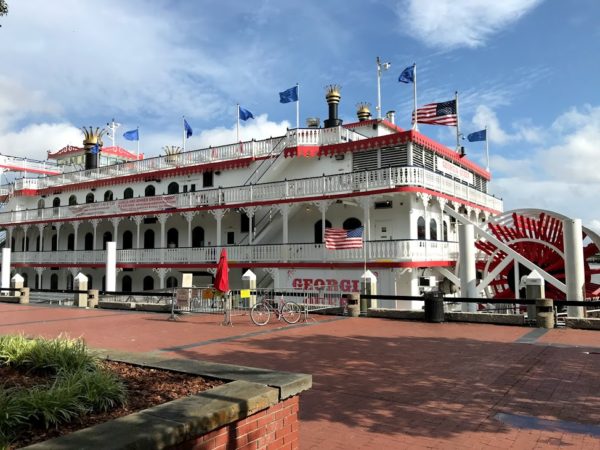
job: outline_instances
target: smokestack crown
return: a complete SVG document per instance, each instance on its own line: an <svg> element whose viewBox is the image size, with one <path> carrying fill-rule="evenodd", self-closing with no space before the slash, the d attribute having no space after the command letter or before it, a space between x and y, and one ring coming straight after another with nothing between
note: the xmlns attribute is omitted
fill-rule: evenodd
<svg viewBox="0 0 600 450"><path fill-rule="evenodd" d="M371 107L370 103L366 102L362 102L357 104L357 116L359 120L359 121L363 121L371 119L370 105Z"/></svg>

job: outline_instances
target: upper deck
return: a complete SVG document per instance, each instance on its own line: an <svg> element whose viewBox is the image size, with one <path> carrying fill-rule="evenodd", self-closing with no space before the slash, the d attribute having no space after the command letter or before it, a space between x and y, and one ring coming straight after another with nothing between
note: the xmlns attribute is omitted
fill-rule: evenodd
<svg viewBox="0 0 600 450"><path fill-rule="evenodd" d="M162 156L92 169L36 178L23 178L16 181L7 206L10 211L0 213L0 225L65 221L139 214L159 214L168 210L179 209L184 210L222 208L231 206L240 207L253 204L306 201L322 196L339 197L415 188L432 191L493 212L503 211L502 201L486 193L486 184L489 173L452 150L414 131L403 131L381 136L367 137L343 126L324 128L289 129L285 135L258 141L255 140ZM246 181L237 177L236 183L197 191L138 198L127 198L50 207L37 207L33 197L59 194L63 191L93 189L97 186L109 187L114 184L142 182L197 172L239 167L246 167L249 174L263 160L273 160L303 156L313 157L316 162L323 156L347 153L351 153L353 158L344 171L318 172L323 166L317 163L312 171L293 173L284 171L279 178L258 182L250 176ZM15 207L18 197L29 197L29 208L24 201L20 207ZM411 156L407 157L409 145Z"/></svg>
<svg viewBox="0 0 600 450"><path fill-rule="evenodd" d="M173 155L167 155L87 170L73 171L56 175L33 178L24 177L15 181L14 188L15 193L26 190L29 195L42 194L49 190L104 180L109 182L121 177L129 177L142 174L145 176L171 170L180 167L188 168L221 165L233 162L238 163L242 159L248 159L248 163L255 159L268 157L283 152L286 148L308 146L317 147L321 146L366 139L363 135L342 127L335 127L324 129L296 129L290 130L282 136L261 140L254 140L194 150Z"/></svg>

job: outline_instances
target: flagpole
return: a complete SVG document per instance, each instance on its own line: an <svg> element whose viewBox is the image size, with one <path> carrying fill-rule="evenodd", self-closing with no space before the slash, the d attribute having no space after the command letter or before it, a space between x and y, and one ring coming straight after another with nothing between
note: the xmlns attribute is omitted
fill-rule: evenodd
<svg viewBox="0 0 600 450"><path fill-rule="evenodd" d="M237 105L237 124L236 128L237 132L237 141L235 142L239 142L240 141L239 134L239 126L240 108L238 103Z"/></svg>
<svg viewBox="0 0 600 450"><path fill-rule="evenodd" d="M140 138L139 137L139 126L135 129L137 129L137 138L138 136L137 143L137 150L136 161L139 160L139 146L140 148L139 142Z"/></svg>
<svg viewBox="0 0 600 450"><path fill-rule="evenodd" d="M455 91L455 96L456 116L456 138L457 142L456 151L459 152L460 150L460 141L459 120L459 106L458 91Z"/></svg>
<svg viewBox="0 0 600 450"><path fill-rule="evenodd" d="M300 102L299 87L299 83L296 84L297 90L297 96L298 98L296 104L296 127L298 130L299 126L299 108Z"/></svg>
<svg viewBox="0 0 600 450"><path fill-rule="evenodd" d="M485 128L486 144L486 169L489 173L490 169L490 165L489 148L489 142L488 129L486 124Z"/></svg>
<svg viewBox="0 0 600 450"><path fill-rule="evenodd" d="M182 116L182 122L183 130L182 139L182 143L183 151L185 152L186 135L185 122L185 116Z"/></svg>
<svg viewBox="0 0 600 450"><path fill-rule="evenodd" d="M417 74L416 63L414 63L413 66L413 76L414 80L413 85L413 114L415 115L413 124L412 129L416 131L418 131L418 124L416 115L417 105Z"/></svg>

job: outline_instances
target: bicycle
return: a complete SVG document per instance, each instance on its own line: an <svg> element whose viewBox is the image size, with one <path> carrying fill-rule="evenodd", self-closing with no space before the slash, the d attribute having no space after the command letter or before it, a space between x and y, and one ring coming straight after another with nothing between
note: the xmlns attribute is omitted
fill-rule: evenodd
<svg viewBox="0 0 600 450"><path fill-rule="evenodd" d="M250 318L255 325L260 326L266 325L269 322L272 312L277 316L278 320L282 319L289 324L295 324L300 320L302 312L301 308L297 303L285 301L282 294L278 303L274 300L263 297L261 301L252 307L250 314Z"/></svg>

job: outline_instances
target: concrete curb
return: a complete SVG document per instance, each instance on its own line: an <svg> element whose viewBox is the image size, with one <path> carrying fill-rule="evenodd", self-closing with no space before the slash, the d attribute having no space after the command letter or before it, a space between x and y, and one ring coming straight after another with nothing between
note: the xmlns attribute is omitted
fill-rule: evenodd
<svg viewBox="0 0 600 450"><path fill-rule="evenodd" d="M83 448L106 449L158 449L173 446L247 417L311 388L313 375L273 371L258 368L191 360L167 358L154 354L141 354L111 350L93 350L99 354L111 360L129 363L135 365L158 368L227 380L232 382L196 395L179 399L101 424L77 431L73 433L29 446L24 448L31 449L78 449Z"/></svg>

